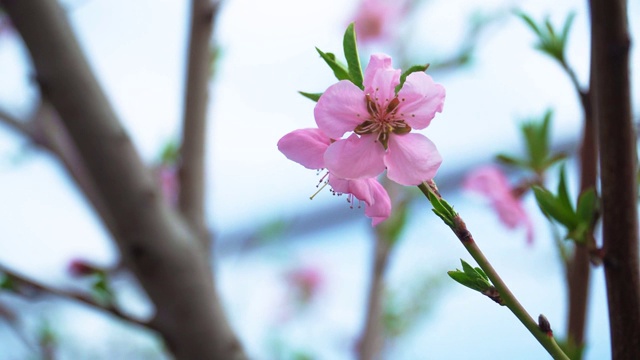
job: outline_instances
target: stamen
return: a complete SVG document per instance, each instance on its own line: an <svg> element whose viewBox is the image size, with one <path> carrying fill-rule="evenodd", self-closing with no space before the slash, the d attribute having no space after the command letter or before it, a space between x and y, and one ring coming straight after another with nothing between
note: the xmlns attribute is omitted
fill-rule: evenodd
<svg viewBox="0 0 640 360"><path fill-rule="evenodd" d="M322 186L323 187L320 187L311 197L310 195L310 200L313 200L314 197L320 193L320 191L322 191L328 184L328 182L324 182Z"/></svg>

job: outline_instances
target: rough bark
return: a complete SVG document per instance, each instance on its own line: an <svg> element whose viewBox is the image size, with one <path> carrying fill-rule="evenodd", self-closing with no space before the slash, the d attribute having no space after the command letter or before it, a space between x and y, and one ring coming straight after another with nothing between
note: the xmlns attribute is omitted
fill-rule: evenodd
<svg viewBox="0 0 640 360"><path fill-rule="evenodd" d="M178 359L229 359L244 358L242 350L226 320L216 293L207 258L202 256L203 247L195 234L162 198L150 174L116 116L85 59L63 11L56 0L35 0L27 1L1 0L2 5L23 39L30 54L43 97L48 99L57 111L76 145L98 192L113 216L114 224L114 235L125 265L132 270L157 310L152 324L163 336L169 348Z"/></svg>

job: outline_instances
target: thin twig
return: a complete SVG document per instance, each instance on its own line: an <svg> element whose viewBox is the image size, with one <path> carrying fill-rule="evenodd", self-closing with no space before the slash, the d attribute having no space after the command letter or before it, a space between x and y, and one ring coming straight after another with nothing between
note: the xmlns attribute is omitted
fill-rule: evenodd
<svg viewBox="0 0 640 360"><path fill-rule="evenodd" d="M498 303L507 307L520 321L547 351L554 359L570 360L558 345L553 337L552 333L542 329L539 325L528 313L507 286L477 245L471 233L467 228L465 223L461 217L456 213L452 219L453 225L449 225L451 229L462 244L490 280L492 284L498 292L498 296L493 295L489 296ZM432 196L442 199L438 193L434 181L429 181L418 185L419 188L428 199Z"/></svg>
<svg viewBox="0 0 640 360"><path fill-rule="evenodd" d="M0 264L0 272L9 277L14 284L13 292L29 298L42 293L59 297L84 304L88 306L108 313L122 320L136 325L154 330L150 322L146 322L135 318L123 312L113 304L109 304L105 305L101 304L89 295L72 291L59 289L48 286L25 276Z"/></svg>

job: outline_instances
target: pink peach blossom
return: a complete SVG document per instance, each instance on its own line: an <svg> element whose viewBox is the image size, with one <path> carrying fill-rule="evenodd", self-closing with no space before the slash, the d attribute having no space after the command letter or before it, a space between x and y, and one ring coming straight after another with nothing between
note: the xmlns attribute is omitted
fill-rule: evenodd
<svg viewBox="0 0 640 360"><path fill-rule="evenodd" d="M379 40L390 40L394 32L402 18L406 13L406 1L400 0L362 0L356 10L353 19L355 23L355 28L359 41L363 43Z"/></svg>
<svg viewBox="0 0 640 360"><path fill-rule="evenodd" d="M348 194L349 201L353 204L354 198L365 203L365 215L372 219L372 225L375 226L389 217L391 209L391 201L386 191L374 177L348 180L339 177L329 171L327 180L334 192L341 194ZM308 128L296 130L286 135L279 140L278 145L279 150L288 158L310 169L324 169L325 165L324 155L333 141L319 129Z"/></svg>
<svg viewBox="0 0 640 360"><path fill-rule="evenodd" d="M522 205L518 198L514 195L513 190L509 184L507 178L499 168L495 166L484 166L473 171L465 178L464 187L469 190L483 195L488 198L492 206L497 213L502 223L508 228L513 229L522 226L526 227L527 237L527 242L532 243L534 235L533 225Z"/></svg>
<svg viewBox="0 0 640 360"><path fill-rule="evenodd" d="M324 163L329 171L337 177L352 180L375 177L387 169L387 176L392 180L403 185L417 185L434 177L441 163L442 159L433 142L421 134L411 132L412 128L423 129L427 127L437 112L442 112L445 96L445 88L434 82L431 77L423 72L414 72L407 77L403 86L396 95L395 89L400 83L401 70L392 68L391 58L384 54L373 54L364 73L364 91L348 80L341 81L329 87L320 98L314 110L315 119L319 129L331 139L339 139L329 145L324 155ZM342 139L346 132L353 132L349 137Z"/></svg>

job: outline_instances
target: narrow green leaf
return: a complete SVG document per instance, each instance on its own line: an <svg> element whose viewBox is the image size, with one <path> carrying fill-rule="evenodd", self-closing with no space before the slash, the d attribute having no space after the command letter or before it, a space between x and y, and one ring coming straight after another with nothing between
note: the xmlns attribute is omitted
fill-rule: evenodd
<svg viewBox="0 0 640 360"><path fill-rule="evenodd" d="M503 154L500 154L496 155L496 161L497 161L505 165L514 166L525 168L527 168L528 164L525 160L514 157L509 155Z"/></svg>
<svg viewBox="0 0 640 360"><path fill-rule="evenodd" d="M577 223L576 215L571 211L568 210L561 205L559 200L554 197L554 195L547 190L537 186L532 187L532 188L539 207L544 214L562 224L569 230L573 229Z"/></svg>
<svg viewBox="0 0 640 360"><path fill-rule="evenodd" d="M550 167L556 163L567 158L567 154L566 153L558 152L548 157L544 163L544 170L548 169Z"/></svg>
<svg viewBox="0 0 640 360"><path fill-rule="evenodd" d="M355 85L362 89L363 89L363 75L359 56L357 48L355 28L353 23L351 23L345 32L343 42L343 48L346 61L347 61L349 78Z"/></svg>
<svg viewBox="0 0 640 360"><path fill-rule="evenodd" d="M329 66L338 80L350 80L349 72L344 66L344 65L337 61L335 55L331 53L325 53L316 47L317 52L319 53L322 58Z"/></svg>
<svg viewBox="0 0 640 360"><path fill-rule="evenodd" d="M485 281L489 282L489 279L485 272L479 267L476 267L475 269L476 273L478 273Z"/></svg>
<svg viewBox="0 0 640 360"><path fill-rule="evenodd" d="M589 224L592 222L595 217L598 207L598 196L593 188L589 188L582 193L579 197L576 211L578 219Z"/></svg>
<svg viewBox="0 0 640 360"><path fill-rule="evenodd" d="M555 40L556 36L552 25L549 19L549 17L547 17L544 22L545 26L547 29L549 35L549 39L553 40L554 38Z"/></svg>
<svg viewBox="0 0 640 360"><path fill-rule="evenodd" d="M448 219L446 215L439 212L435 209L432 209L432 210L436 216L438 216L447 226L452 227L453 225L453 223Z"/></svg>
<svg viewBox="0 0 640 360"><path fill-rule="evenodd" d="M531 17L522 12L517 12L516 15L518 16L526 22L529 26L538 36L539 37L543 37L542 33L541 32L536 24Z"/></svg>
<svg viewBox="0 0 640 360"><path fill-rule="evenodd" d="M473 267L463 260L461 258L461 262L463 270L466 274L472 276L476 274L476 272Z"/></svg>
<svg viewBox="0 0 640 360"><path fill-rule="evenodd" d="M307 98L313 100L311 101L317 102L323 93L310 93L299 91L298 91L300 94Z"/></svg>
<svg viewBox="0 0 640 360"><path fill-rule="evenodd" d="M575 213L574 209L569 196L566 181L566 175L565 166L562 166L560 170L558 188L557 190L558 194L557 196L559 203L563 208L572 213Z"/></svg>

